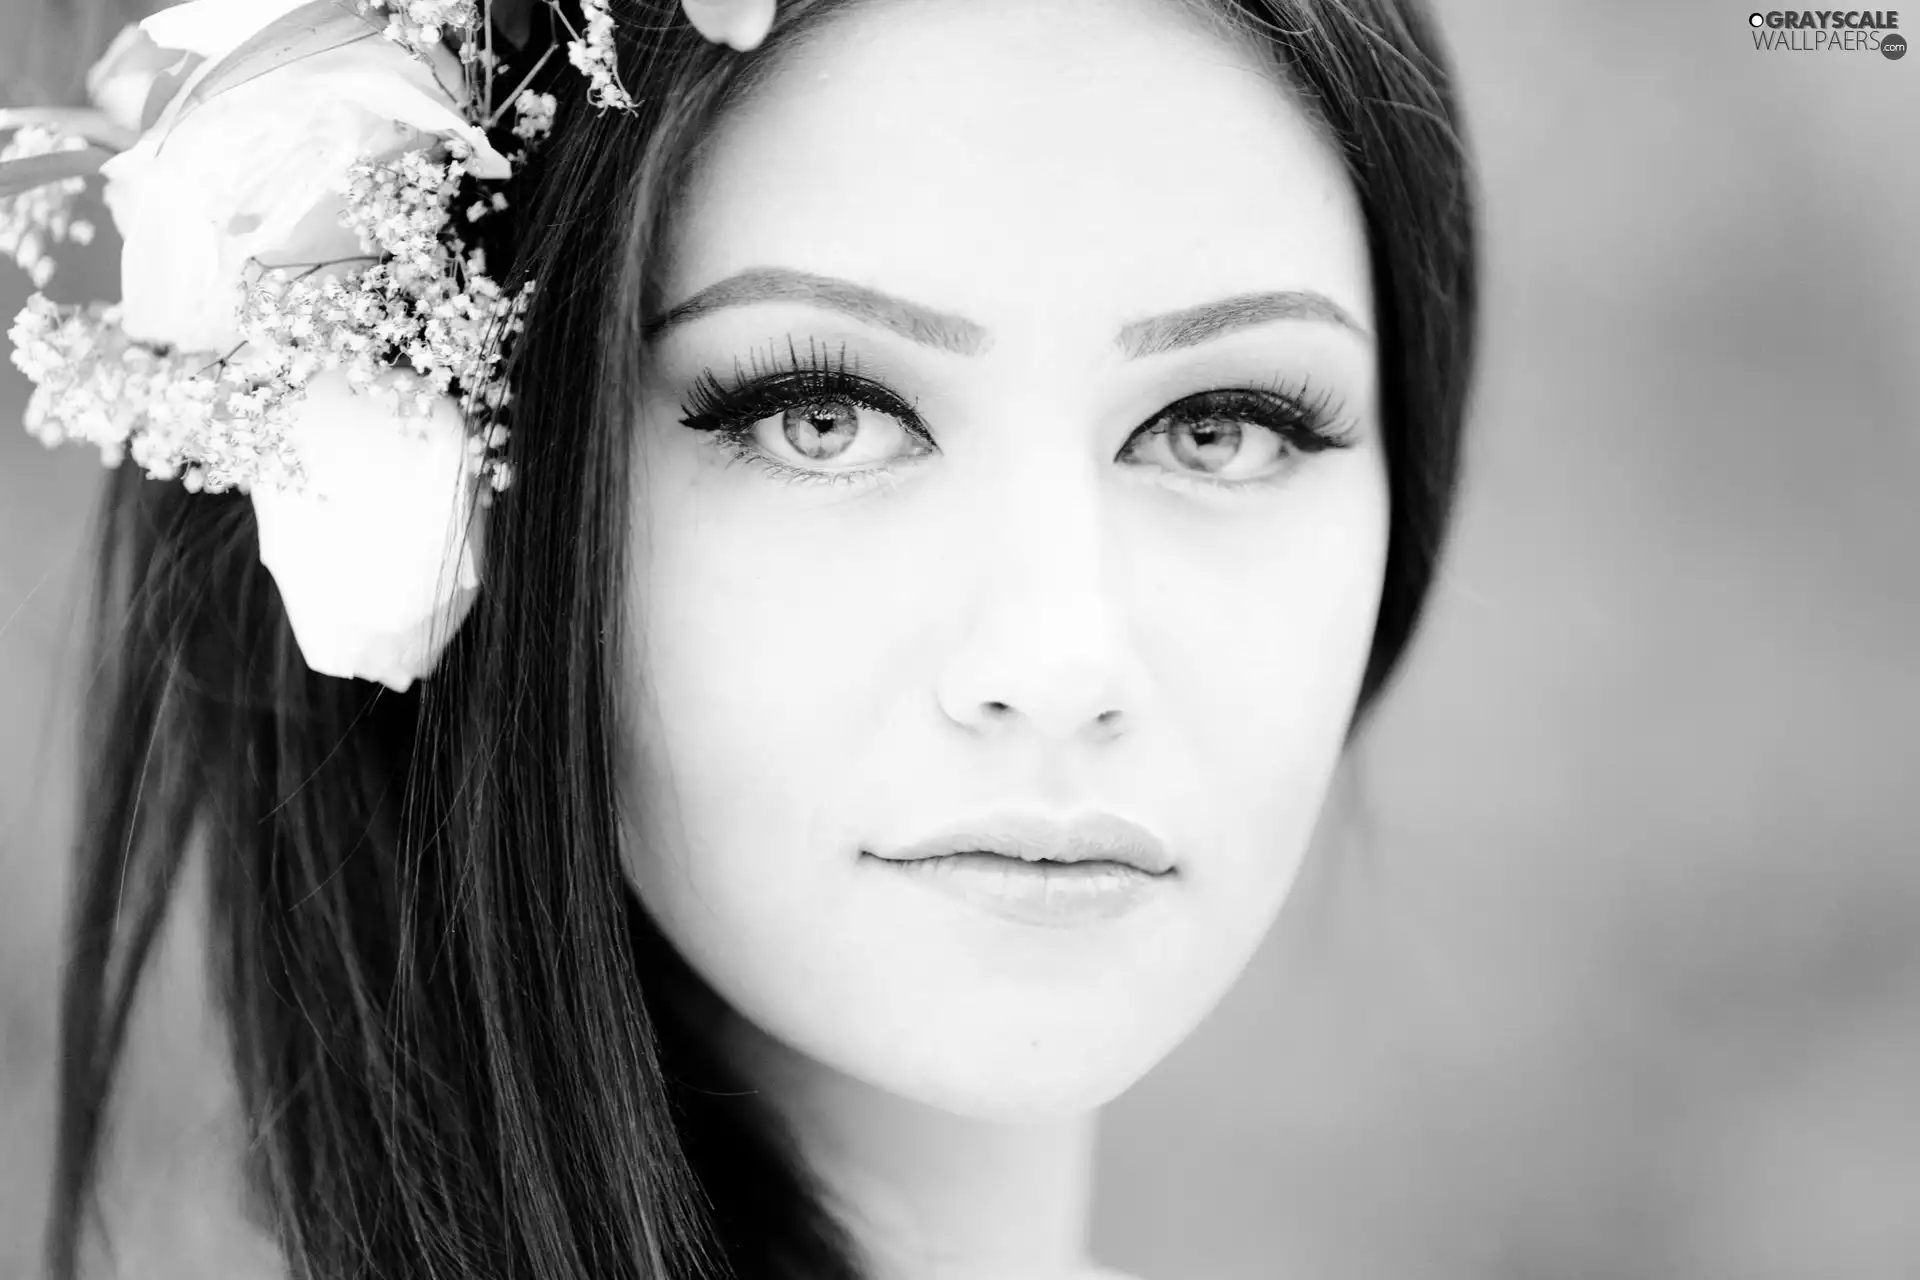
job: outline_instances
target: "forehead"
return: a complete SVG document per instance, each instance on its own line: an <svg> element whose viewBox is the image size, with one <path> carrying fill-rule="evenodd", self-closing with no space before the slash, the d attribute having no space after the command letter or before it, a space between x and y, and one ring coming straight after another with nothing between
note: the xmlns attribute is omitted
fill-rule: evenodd
<svg viewBox="0 0 1920 1280"><path fill-rule="evenodd" d="M1353 190L1333 146L1266 68L1173 4L1155 0L877 0L836 16L731 113L709 142L677 208L662 281L669 305L739 270L773 265L838 276L971 317L995 333L1035 342L1109 341L1116 323L1254 289L1318 289L1366 327L1373 327L1365 236Z"/></svg>

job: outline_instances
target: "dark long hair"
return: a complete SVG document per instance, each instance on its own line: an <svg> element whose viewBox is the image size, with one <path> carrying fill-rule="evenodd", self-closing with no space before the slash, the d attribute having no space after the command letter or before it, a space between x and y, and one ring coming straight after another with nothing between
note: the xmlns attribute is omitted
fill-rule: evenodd
<svg viewBox="0 0 1920 1280"><path fill-rule="evenodd" d="M718 115L794 42L815 34L846 0L784 0L769 42L748 58L702 42L679 18L674 0L617 1L626 82L644 90L638 116L592 112L573 77L561 81L563 126L523 181L520 238L511 273L538 286L513 362L515 482L488 525L488 587L433 677L405 694L309 674L298 656L243 496L195 495L123 467L108 480L98 558L86 786L62 1005L57 1150L47 1255L54 1280L77 1277L108 1105L139 981L190 850L207 860L213 973L245 1111L256 1213L277 1235L297 1280L531 1280L858 1277L862 1262L780 1127L735 1080L709 1041L720 1006L641 912L621 868L615 798L625 736L616 710L630 501L627 422L652 298L649 269L677 180ZM1201 3L1274 60L1346 157L1371 242L1391 518L1383 601L1354 723L1377 701L1417 625L1453 502L1476 319L1474 201L1449 66L1418 0Z"/></svg>

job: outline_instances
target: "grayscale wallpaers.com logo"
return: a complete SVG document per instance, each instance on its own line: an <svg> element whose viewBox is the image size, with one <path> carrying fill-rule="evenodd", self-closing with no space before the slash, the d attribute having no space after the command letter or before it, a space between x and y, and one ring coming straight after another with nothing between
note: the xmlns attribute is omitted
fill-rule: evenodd
<svg viewBox="0 0 1920 1280"><path fill-rule="evenodd" d="M1898 32L1899 11L1769 11L1751 13L1748 18L1756 49L1776 51L1856 51L1877 52L1890 60L1898 60L1907 50L1907 39Z"/></svg>

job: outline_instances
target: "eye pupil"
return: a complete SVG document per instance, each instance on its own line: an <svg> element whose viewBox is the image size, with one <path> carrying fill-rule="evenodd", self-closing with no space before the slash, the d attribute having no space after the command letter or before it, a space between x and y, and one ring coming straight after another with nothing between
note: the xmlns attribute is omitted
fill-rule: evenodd
<svg viewBox="0 0 1920 1280"><path fill-rule="evenodd" d="M1219 417L1173 423L1167 433L1168 445L1174 456L1182 465L1205 471L1216 470L1231 462L1240 451L1244 428L1236 421Z"/></svg>
<svg viewBox="0 0 1920 1280"><path fill-rule="evenodd" d="M822 402L794 406L784 411L782 427L787 440L802 454L813 460L828 460L844 451L853 440L858 428L859 412L857 406L844 402Z"/></svg>

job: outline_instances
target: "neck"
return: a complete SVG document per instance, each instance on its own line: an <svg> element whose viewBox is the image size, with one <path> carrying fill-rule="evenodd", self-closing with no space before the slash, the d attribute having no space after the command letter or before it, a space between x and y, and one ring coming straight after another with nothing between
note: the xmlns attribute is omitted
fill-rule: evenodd
<svg viewBox="0 0 1920 1280"><path fill-rule="evenodd" d="M1096 1112L1023 1124L975 1120L902 1098L801 1055L736 1018L727 1052L732 1064L788 1124L808 1166L825 1186L839 1215L868 1255L875 1280L1056 1280L1093 1274L1088 1247Z"/></svg>

